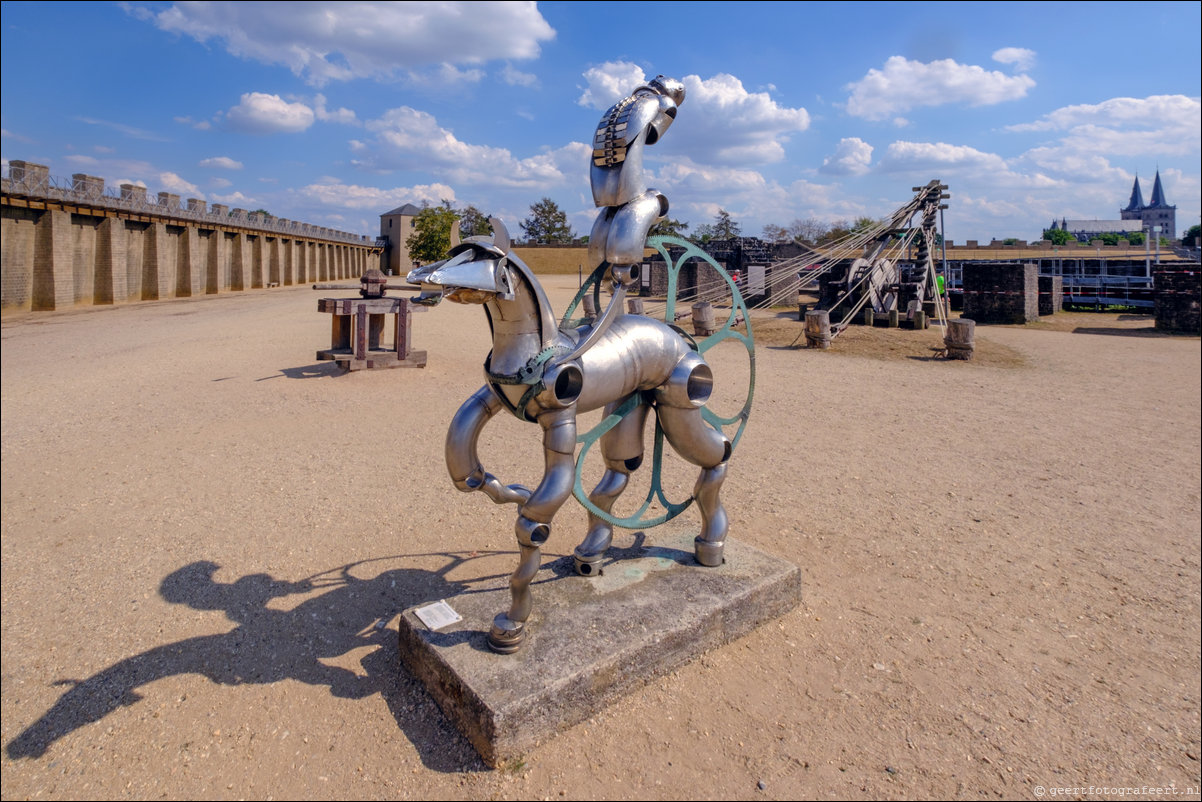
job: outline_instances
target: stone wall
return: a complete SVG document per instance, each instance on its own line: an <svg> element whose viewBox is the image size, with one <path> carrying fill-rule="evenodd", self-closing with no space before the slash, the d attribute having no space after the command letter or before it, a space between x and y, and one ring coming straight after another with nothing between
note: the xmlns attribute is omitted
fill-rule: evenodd
<svg viewBox="0 0 1202 802"><path fill-rule="evenodd" d="M192 296L316 282L356 279L379 261L370 248L291 237L156 220L125 219L96 210L96 214L5 206L0 217L0 303L5 309L48 311L75 307Z"/></svg>
<svg viewBox="0 0 1202 802"><path fill-rule="evenodd" d="M45 166L13 160L3 184L0 228L0 306L7 310L50 311L79 306L181 297L323 281L355 279L379 263L379 253L373 240L306 224L256 215L191 198L183 205L178 195L162 192L152 201L144 187L123 183L119 195L106 195L102 178L76 173L65 187L55 183Z"/></svg>
<svg viewBox="0 0 1202 802"><path fill-rule="evenodd" d="M1063 310L1064 284L1064 276L1049 276L1041 275L1038 277L1039 295L1038 312L1041 317L1054 314Z"/></svg>
<svg viewBox="0 0 1202 802"><path fill-rule="evenodd" d="M1202 334L1202 318L1199 313L1202 302L1202 274L1199 263L1168 267L1162 267L1154 271L1155 291L1155 325L1157 329L1168 332L1197 335Z"/></svg>
<svg viewBox="0 0 1202 802"><path fill-rule="evenodd" d="M963 316L979 323L1010 324L1019 324L1039 319L1039 298L1038 267L1034 264L1012 264L965 264L963 268Z"/></svg>

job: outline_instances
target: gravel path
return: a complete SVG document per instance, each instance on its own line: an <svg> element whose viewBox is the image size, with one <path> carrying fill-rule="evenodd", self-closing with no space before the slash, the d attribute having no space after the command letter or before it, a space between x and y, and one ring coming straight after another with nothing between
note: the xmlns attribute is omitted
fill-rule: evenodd
<svg viewBox="0 0 1202 802"><path fill-rule="evenodd" d="M441 460L444 432L454 410L480 383L488 329L481 309L445 304L415 317L415 344L430 354L427 368L341 374L313 354L328 344L329 324L307 287L50 314L4 316L2 332L2 798L386 799L1018 798L1082 786L1078 798L1119 798L1127 788L1174 788L1198 799L1200 635L1200 339L1157 336L1146 318L1099 314L1026 327L977 327L980 364L931 359L917 332L873 333L883 347L848 337L826 352L788 348L789 322L765 313L754 412L723 491L735 536L802 567L805 603L792 613L646 687L551 740L519 766L489 770L398 662L395 615L402 607L455 594L513 569L512 511L454 491ZM505 481L533 483L542 470L536 429L499 416L480 443L485 464ZM572 502L561 513L545 559L571 553L585 522ZM571 295L574 277L547 281L558 310Z"/></svg>

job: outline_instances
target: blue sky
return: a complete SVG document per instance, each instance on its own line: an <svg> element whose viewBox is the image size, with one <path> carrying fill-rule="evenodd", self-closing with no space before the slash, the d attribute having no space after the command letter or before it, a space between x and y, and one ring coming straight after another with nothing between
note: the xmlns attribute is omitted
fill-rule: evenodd
<svg viewBox="0 0 1202 802"><path fill-rule="evenodd" d="M1053 217L1117 219L1137 173L1147 200L1158 168L1182 234L1202 212L1200 3L1116 3L679 3L675 2L423 3L108 3L4 2L0 13L2 74L0 158L47 164L55 177L81 172L103 177L111 188L124 182L358 233L377 234L380 214L403 203L447 200L502 217L516 235L532 204L546 195L567 212L576 235L587 234L596 214L588 184L588 145L603 109L657 73L679 78L689 93L672 128L647 154L654 185L670 198L671 216L697 227L725 208L748 236L800 219L837 220L886 216L933 177L950 185L946 235L951 239L1037 238Z"/></svg>

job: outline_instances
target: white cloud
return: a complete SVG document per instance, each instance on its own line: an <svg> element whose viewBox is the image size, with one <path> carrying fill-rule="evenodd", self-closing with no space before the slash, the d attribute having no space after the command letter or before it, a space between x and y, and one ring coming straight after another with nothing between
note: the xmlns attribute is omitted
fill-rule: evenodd
<svg viewBox="0 0 1202 802"><path fill-rule="evenodd" d="M224 204L232 207L235 206L249 207L258 205L256 199L245 195L238 190L233 193L228 195L213 195L212 202Z"/></svg>
<svg viewBox="0 0 1202 802"><path fill-rule="evenodd" d="M233 170L240 170L244 167L243 163L228 157L221 156L219 157L212 157L204 159L199 162L199 166L203 167Z"/></svg>
<svg viewBox="0 0 1202 802"><path fill-rule="evenodd" d="M337 207L383 211L407 203L421 204L426 201L433 205L441 203L443 199L455 202L456 196L455 191L449 185L438 183L386 189L376 187L345 184L334 178L324 178L295 192L306 201L316 203L323 207Z"/></svg>
<svg viewBox="0 0 1202 802"><path fill-rule="evenodd" d="M233 185L231 180L223 178L214 178L209 181L210 185L218 189L223 189Z"/></svg>
<svg viewBox="0 0 1202 802"><path fill-rule="evenodd" d="M327 110L327 98L322 94L317 94L314 99L314 104L313 109L318 119L324 122L332 122L357 125L359 122L354 112L346 108L341 107L334 111Z"/></svg>
<svg viewBox="0 0 1202 802"><path fill-rule="evenodd" d="M607 62L584 71L586 86L577 101L578 105L604 112L612 105L628 95L638 86L646 82L647 78L642 68L630 62Z"/></svg>
<svg viewBox="0 0 1202 802"><path fill-rule="evenodd" d="M356 78L385 79L431 65L479 65L496 59L532 59L540 54L540 43L554 38L555 33L532 2L441 2L437 3L335 2L282 3L268 2L180 2L152 16L161 30L185 34L203 43L216 38L234 55L271 64L283 64L313 85Z"/></svg>
<svg viewBox="0 0 1202 802"><path fill-rule="evenodd" d="M185 195L203 200L204 196L196 185L189 182L173 172L165 171L158 175L159 181L165 191L177 194Z"/></svg>
<svg viewBox="0 0 1202 802"><path fill-rule="evenodd" d="M981 151L971 147L939 143L899 141L893 143L887 148L886 155L881 164L882 169L895 170L936 169L953 167L971 169L977 171L986 170L1003 171L1007 170L1006 162L998 155Z"/></svg>
<svg viewBox="0 0 1202 802"><path fill-rule="evenodd" d="M197 130L210 130L212 126L210 122L206 120L197 121L189 116L176 116L172 119L179 124L187 125Z"/></svg>
<svg viewBox="0 0 1202 802"><path fill-rule="evenodd" d="M316 116L307 105L297 102L288 102L276 95L253 92L243 94L239 104L231 108L226 115L227 122L235 130L252 134L295 133L303 131L312 125Z"/></svg>
<svg viewBox="0 0 1202 802"><path fill-rule="evenodd" d="M1035 122L1008 126L1007 131L1019 132L1063 131L1062 148L1074 151L1115 154L1124 156L1154 154L1178 156L1198 153L1202 147L1202 104L1199 99L1180 95L1161 95L1144 98L1113 98L1098 104L1085 104L1063 107L1052 112Z"/></svg>
<svg viewBox="0 0 1202 802"><path fill-rule="evenodd" d="M1010 76L998 71L988 71L976 65L963 65L949 59L926 63L908 60L900 55L887 59L883 70L871 69L864 78L847 86L851 93L845 108L850 115L874 121L886 119L900 112L923 106L934 106L952 103L966 103L971 106L991 105L1023 97L1036 82L1027 75Z"/></svg>
<svg viewBox="0 0 1202 802"><path fill-rule="evenodd" d="M995 51L992 55L993 60L1005 64L1011 64L1021 72L1027 72L1035 65L1036 53L1030 49L1015 47L1006 47Z"/></svg>
<svg viewBox="0 0 1202 802"><path fill-rule="evenodd" d="M853 137L841 139L834 154L824 159L821 171L826 173L840 175L862 175L870 170L873 147L859 138Z"/></svg>
<svg viewBox="0 0 1202 802"><path fill-rule="evenodd" d="M784 144L792 133L807 130L811 120L805 108L792 109L778 105L767 92L748 92L737 77L727 74L719 74L707 79L691 74L680 79L686 88L686 96L679 115L665 141L673 153L682 153L696 161L726 164L767 164L784 159ZM603 111L649 79L640 67L628 62L608 62L584 72L587 85L577 103Z"/></svg>
<svg viewBox="0 0 1202 802"><path fill-rule="evenodd" d="M585 175L589 150L583 143L574 143L524 159L517 159L506 149L463 142L450 131L441 127L432 115L409 107L400 107L389 111L380 119L367 122L366 127L376 135L372 142L352 141L351 148L358 156L357 164L375 170L412 169L438 170L457 183L489 183L502 186L518 186L546 189Z"/></svg>
<svg viewBox="0 0 1202 802"><path fill-rule="evenodd" d="M536 75L529 73L522 72L507 64L502 70L501 76L505 83L512 86L522 86L529 87L538 85L538 79Z"/></svg>

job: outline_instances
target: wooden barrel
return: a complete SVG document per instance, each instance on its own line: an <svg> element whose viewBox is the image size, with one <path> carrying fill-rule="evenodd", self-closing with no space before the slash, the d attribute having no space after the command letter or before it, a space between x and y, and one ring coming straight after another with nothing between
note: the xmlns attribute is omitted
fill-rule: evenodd
<svg viewBox="0 0 1202 802"><path fill-rule="evenodd" d="M961 318L954 320L949 320L944 338L947 354L948 359L972 360L975 347L975 320Z"/></svg>
<svg viewBox="0 0 1202 802"><path fill-rule="evenodd" d="M808 348L829 349L831 341L831 330L828 310L815 310L805 313L805 335Z"/></svg>
<svg viewBox="0 0 1202 802"><path fill-rule="evenodd" d="M643 298L631 298L627 300L627 308L629 314L637 314L641 315L644 314Z"/></svg>
<svg viewBox="0 0 1202 802"><path fill-rule="evenodd" d="M924 311L920 310L916 310L913 315L912 320L914 329L919 330L923 330L928 328L928 318Z"/></svg>
<svg viewBox="0 0 1202 802"><path fill-rule="evenodd" d="M707 336L716 332L716 326L714 320L714 311L711 304L702 302L692 305L692 317L694 332L694 336Z"/></svg>
<svg viewBox="0 0 1202 802"><path fill-rule="evenodd" d="M804 322L806 315L808 311L808 303L799 303L798 308L798 320Z"/></svg>

